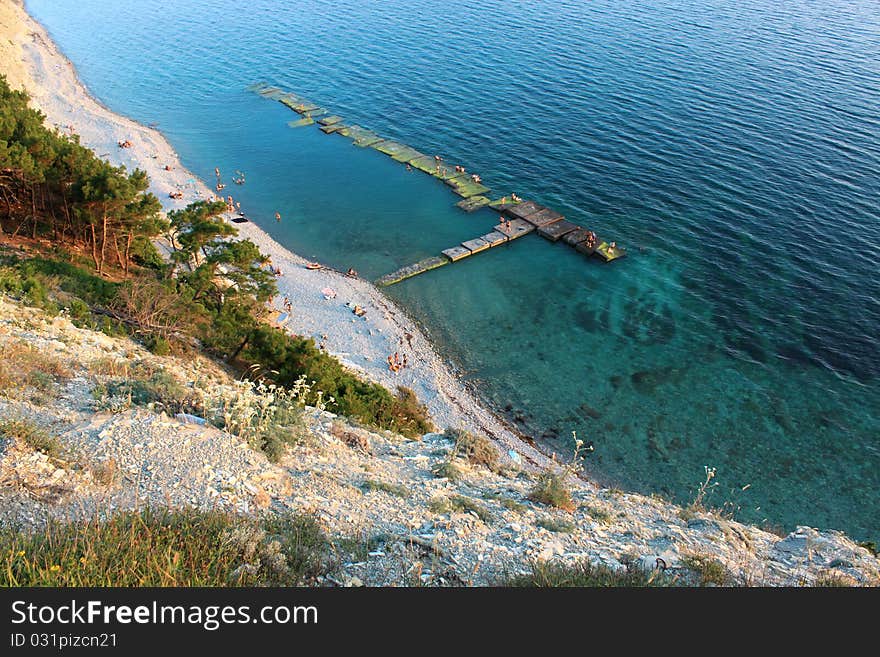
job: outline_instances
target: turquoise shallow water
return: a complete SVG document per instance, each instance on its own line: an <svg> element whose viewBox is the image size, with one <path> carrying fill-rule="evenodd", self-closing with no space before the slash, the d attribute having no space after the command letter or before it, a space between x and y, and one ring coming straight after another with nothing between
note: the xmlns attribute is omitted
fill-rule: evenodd
<svg viewBox="0 0 880 657"><path fill-rule="evenodd" d="M742 520L839 528L866 539L880 535L880 213L880 4L865 0L814 3L622 1L574 2L316 2L140 1L85 0L76 4L29 0L28 8L46 25L94 93L112 108L163 130L191 170L211 180L214 167L247 172L247 184L234 190L243 205L276 239L303 255L374 277L483 232L493 225L494 213L463 214L444 185L338 137L285 126L295 114L244 89L262 79L301 93L358 123L479 172L494 191L533 198L629 247L630 257L607 267L534 236L388 289L486 396L536 438L563 449L571 430L596 444L587 466L600 480L688 501L708 464L719 470L712 504L732 503Z"/></svg>

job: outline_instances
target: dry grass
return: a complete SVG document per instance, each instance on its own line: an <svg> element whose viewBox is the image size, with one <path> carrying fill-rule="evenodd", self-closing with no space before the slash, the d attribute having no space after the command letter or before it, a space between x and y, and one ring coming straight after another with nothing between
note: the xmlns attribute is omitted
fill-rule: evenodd
<svg viewBox="0 0 880 657"><path fill-rule="evenodd" d="M453 456L461 456L472 464L483 466L494 472L499 469L500 455L498 450L489 439L484 436L457 429L447 429L445 433L447 437L455 440L455 445L453 451Z"/></svg>
<svg viewBox="0 0 880 657"><path fill-rule="evenodd" d="M820 574L815 583L815 587L824 588L848 588L856 586L856 583L849 577L838 573L828 572Z"/></svg>
<svg viewBox="0 0 880 657"><path fill-rule="evenodd" d="M368 455L372 454L372 452L369 440L365 435L349 430L342 424L338 422L333 422L330 429L330 433L335 437L351 448L355 450Z"/></svg>
<svg viewBox="0 0 880 657"><path fill-rule="evenodd" d="M657 573L646 573L636 568L621 570L614 570L605 566L591 564L585 561L570 565L565 565L537 561L532 563L530 574L514 576L501 584L505 586L524 587L660 587L676 586L676 579Z"/></svg>
<svg viewBox="0 0 880 657"><path fill-rule="evenodd" d="M527 510L526 506L507 496L498 492L486 491L481 495L484 499L497 501L504 509L518 513L522 513Z"/></svg>
<svg viewBox="0 0 880 657"><path fill-rule="evenodd" d="M8 342L0 346L0 392L25 389L31 387L43 392L49 392L54 389L56 384L71 378L72 373L65 363L57 357L45 354L32 345L20 342Z"/></svg>
<svg viewBox="0 0 880 657"><path fill-rule="evenodd" d="M99 462L90 465L89 470L94 481L101 486L110 487L115 485L121 481L122 474L117 462L113 459Z"/></svg>
<svg viewBox="0 0 880 657"><path fill-rule="evenodd" d="M88 365L89 372L94 375L107 376L123 378L127 378L131 376L133 366L142 366L143 361L133 361L128 359L106 355L92 360Z"/></svg>
<svg viewBox="0 0 880 657"><path fill-rule="evenodd" d="M723 586L731 584L731 577L729 573L722 563L712 557L698 554L690 554L682 557L681 562L682 566L695 572L699 577L700 581L700 585L705 586L711 585L718 586Z"/></svg>
<svg viewBox="0 0 880 657"><path fill-rule="evenodd" d="M545 517L538 518L536 522L537 526L541 527L549 531L556 533L570 533L574 531L576 527L575 524L569 521L548 516L543 516Z"/></svg>
<svg viewBox="0 0 880 657"><path fill-rule="evenodd" d="M63 449L57 438L31 421L20 419L5 419L0 421L0 438L11 439L21 442L31 449L38 451L53 459L58 459L63 454Z"/></svg>
<svg viewBox="0 0 880 657"><path fill-rule="evenodd" d="M535 502L565 510L570 512L575 510L575 505L572 499L570 491L565 481L565 473L561 473L548 469L539 475L535 485L529 493L529 499Z"/></svg>
<svg viewBox="0 0 880 657"><path fill-rule="evenodd" d="M598 522L605 524L612 524L613 518L610 512L604 509L599 507L586 505L581 507L590 517Z"/></svg>
<svg viewBox="0 0 880 657"><path fill-rule="evenodd" d="M485 523L489 524L492 520L492 515L486 507L475 500L458 494L447 496L438 496L429 501L429 509L435 513L441 514L457 512L462 513L472 513Z"/></svg>
<svg viewBox="0 0 880 657"><path fill-rule="evenodd" d="M312 583L323 567L327 542L322 530L310 516L280 517L260 522L216 512L143 510L139 512L122 513L109 520L68 523L51 522L46 529L32 534L7 528L0 532L0 587L42 586L174 586L303 585Z"/></svg>
<svg viewBox="0 0 880 657"><path fill-rule="evenodd" d="M455 461L450 458L448 458L432 466L431 472L434 476L440 478L446 478L454 482L458 481L463 477L464 473L462 469Z"/></svg>
<svg viewBox="0 0 880 657"><path fill-rule="evenodd" d="M411 494L405 486L393 484L371 479L366 479L362 485L362 490L365 492L370 492L381 491L398 497L405 498Z"/></svg>

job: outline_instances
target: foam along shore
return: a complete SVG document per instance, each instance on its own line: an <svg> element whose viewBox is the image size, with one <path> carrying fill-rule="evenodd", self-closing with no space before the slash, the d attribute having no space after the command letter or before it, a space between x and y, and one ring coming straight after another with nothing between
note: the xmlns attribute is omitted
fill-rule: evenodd
<svg viewBox="0 0 880 657"><path fill-rule="evenodd" d="M277 280L279 291L273 302L281 312L285 296L292 303L285 329L297 334L311 337L351 368L394 391L399 384L412 389L429 410L439 428L458 427L484 432L499 441L504 450L514 450L528 462L540 467L548 463L547 457L517 437L515 432L475 397L442 359L416 324L369 282L326 269L306 270L307 261L284 248L252 222L236 224L241 238L251 239L282 273ZM216 198L216 194L202 181L182 166L176 153L161 133L113 112L92 97L78 77L72 64L59 50L43 27L27 13L20 4L6 1L0 4L0 70L16 87L25 88L31 96L31 104L46 114L48 124L80 137L81 143L116 165L143 169L150 177L150 189L162 203L166 211L181 208L196 200ZM407 356L408 366L395 373L389 370L387 357L396 353ZM367 311L361 317L353 313L355 305ZM324 289L335 290L335 297L327 299ZM118 145L125 142L131 145L123 148ZM169 195L179 192L178 199Z"/></svg>

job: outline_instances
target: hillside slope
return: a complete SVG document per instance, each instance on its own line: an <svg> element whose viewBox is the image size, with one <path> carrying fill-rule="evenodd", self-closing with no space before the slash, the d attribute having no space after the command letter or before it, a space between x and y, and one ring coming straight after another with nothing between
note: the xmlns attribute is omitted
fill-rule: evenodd
<svg viewBox="0 0 880 657"><path fill-rule="evenodd" d="M325 410L306 408L283 429L296 434L279 461L274 464L247 439L180 413L200 399L203 408L225 409L211 418L214 424L235 428L233 416L270 400L272 393L235 380L217 364L195 355L158 357L134 342L74 326L64 314L55 317L0 296L0 523L39 531L48 518L87 519L143 507L219 509L245 515L300 513L314 515L327 534L333 556L315 583L359 585L490 585L531 570L535 563L598 563L619 571L638 568L678 583L759 585L876 584L880 581L880 560L839 532L822 532L802 526L784 538L698 508L683 509L659 499L605 489L569 477L571 504L562 509L531 500L541 475L520 470L508 454L497 451L490 442L446 431L411 440L386 432L367 431Z"/></svg>

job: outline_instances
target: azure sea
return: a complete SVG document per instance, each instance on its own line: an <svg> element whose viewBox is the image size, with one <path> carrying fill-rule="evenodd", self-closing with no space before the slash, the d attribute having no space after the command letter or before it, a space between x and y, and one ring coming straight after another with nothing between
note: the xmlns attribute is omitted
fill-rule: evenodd
<svg viewBox="0 0 880 657"><path fill-rule="evenodd" d="M596 446L585 462L590 474L608 485L656 493L687 503L709 467L717 470L708 502L742 519L788 530L799 524L846 530L861 540L880 538L880 111L880 4L873 0L762 0L430 1L140 0L27 1L27 7L49 30L94 94L111 108L163 131L192 171L210 182L214 169L246 172L246 184L234 190L246 211L276 239L299 254L373 278L490 230L498 215L487 210L464 214L447 186L337 136L286 125L296 114L245 89L264 80L312 99L355 123L479 173L496 197L514 192L548 206L628 248L627 258L605 265L535 236L387 288L490 404L567 459L573 431Z"/></svg>

